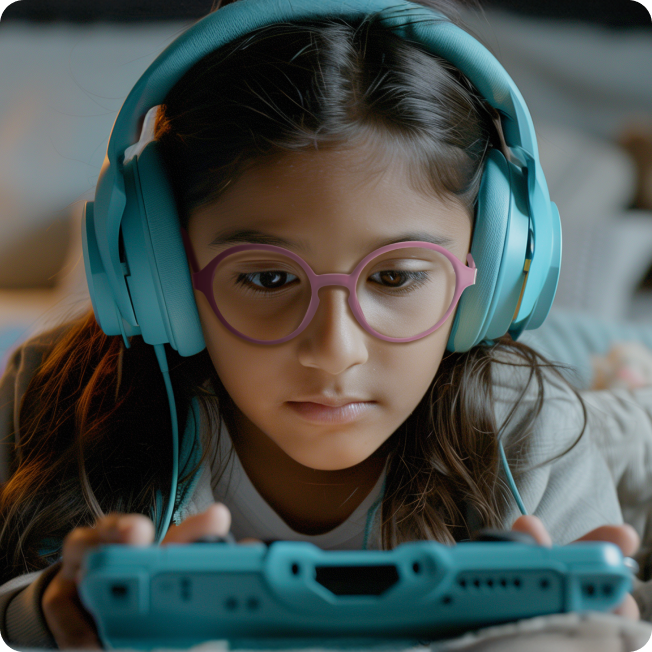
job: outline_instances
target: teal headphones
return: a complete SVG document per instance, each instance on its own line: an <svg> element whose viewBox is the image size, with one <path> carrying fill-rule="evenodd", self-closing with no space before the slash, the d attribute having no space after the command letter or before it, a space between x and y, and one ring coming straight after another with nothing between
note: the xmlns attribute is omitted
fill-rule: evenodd
<svg viewBox="0 0 652 652"><path fill-rule="evenodd" d="M94 313L102 330L109 336L122 335L128 348L128 337L138 335L155 347L168 390L177 452L176 416L163 345L167 343L183 357L198 354L205 346L176 212L175 201L154 141L150 142L139 155L124 163L125 150L140 139L138 129L149 109L163 103L168 92L192 66L210 52L254 30L274 23L334 17L355 20L379 12L383 22L401 37L416 42L456 66L499 113L510 160L497 150L489 152L480 186L471 251L478 270L476 284L462 293L448 343L449 351L463 351L509 332L516 339L524 329L535 329L543 323L551 307L558 283L561 254L561 229L558 208L551 202L539 158L535 133L530 114L516 85L491 53L474 38L432 10L405 0L240 0L204 17L168 46L145 71L127 97L115 121L96 189L95 200L85 204L82 231L85 268ZM176 487L176 467L167 518L171 518Z"/></svg>

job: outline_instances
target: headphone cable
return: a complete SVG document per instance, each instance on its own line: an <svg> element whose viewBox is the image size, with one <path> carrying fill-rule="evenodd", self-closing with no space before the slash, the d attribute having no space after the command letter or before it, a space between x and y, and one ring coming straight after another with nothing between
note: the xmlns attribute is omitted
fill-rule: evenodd
<svg viewBox="0 0 652 652"><path fill-rule="evenodd" d="M159 545L167 532L172 519L177 490L178 474L178 455L179 444L177 414L172 385L170 379L164 346L162 343L153 345L160 368L162 372L167 394L170 410L172 426L173 452L173 468L170 492L166 513L163 518L162 526L158 533L155 543Z"/></svg>

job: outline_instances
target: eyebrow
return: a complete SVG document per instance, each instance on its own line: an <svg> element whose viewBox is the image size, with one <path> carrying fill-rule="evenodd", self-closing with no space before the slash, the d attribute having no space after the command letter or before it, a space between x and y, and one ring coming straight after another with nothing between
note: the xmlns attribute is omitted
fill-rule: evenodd
<svg viewBox="0 0 652 652"><path fill-rule="evenodd" d="M304 240L291 240L257 230L249 229L239 229L219 232L209 245L211 247L218 247L229 244L244 243L273 245L310 253L311 249L310 244ZM389 245L407 241L419 241L431 243L447 248L454 244L454 240L448 237L435 235L421 231L407 232L397 236L373 241L368 244L369 251L373 251L379 248Z"/></svg>

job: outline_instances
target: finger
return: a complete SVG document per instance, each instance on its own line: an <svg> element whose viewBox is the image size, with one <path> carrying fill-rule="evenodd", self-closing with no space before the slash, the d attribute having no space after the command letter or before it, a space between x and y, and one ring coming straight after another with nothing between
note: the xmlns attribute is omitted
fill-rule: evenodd
<svg viewBox="0 0 652 652"><path fill-rule="evenodd" d="M602 526L593 530L580 538L576 541L606 541L618 545L625 556L631 556L638 550L640 543L640 537L634 528L627 524L622 525L610 525Z"/></svg>
<svg viewBox="0 0 652 652"><path fill-rule="evenodd" d="M81 568L84 556L88 551L100 544L117 543L136 545L147 545L153 541L154 527L150 519L140 514L126 514L112 513L98 520L94 527L75 528L64 540L62 554L62 567L49 584L42 598L43 613L59 649L102 649L93 618L84 608L79 597L77 585L81 580Z"/></svg>
<svg viewBox="0 0 652 652"><path fill-rule="evenodd" d="M61 578L70 582L74 582L81 565L84 555L88 549L98 545L100 540L100 535L96 529L88 527L75 529L64 538L62 550L62 559Z"/></svg>
<svg viewBox="0 0 652 652"><path fill-rule="evenodd" d="M61 578L61 570L52 580L44 593L42 601L42 608L48 626L59 649L102 649L92 617L86 611L81 604L75 582Z"/></svg>
<svg viewBox="0 0 652 652"><path fill-rule="evenodd" d="M248 537L247 537L238 541L238 545L239 544L247 545L265 543L262 540L254 538Z"/></svg>
<svg viewBox="0 0 652 652"><path fill-rule="evenodd" d="M622 604L618 608L613 611L613 613L623 616L631 620L640 620L640 611L637 604L635 600L631 594L627 594L626 598Z"/></svg>
<svg viewBox="0 0 652 652"><path fill-rule="evenodd" d="M153 543L155 535L155 530L153 522L146 516L139 514L120 514L115 516L111 515L99 521L96 526L98 532L102 543L115 543L138 546L145 546Z"/></svg>
<svg viewBox="0 0 652 652"><path fill-rule="evenodd" d="M231 523L231 517L230 512L226 506L220 503L215 503L202 513L190 517L177 526L171 525L161 544L176 543L189 543L205 536L213 535L224 536L229 532Z"/></svg>
<svg viewBox="0 0 652 652"><path fill-rule="evenodd" d="M525 515L516 519L511 528L514 531L522 532L528 534L533 537L538 544L543 546L550 547L552 546L552 540L541 520L538 517L530 515Z"/></svg>
<svg viewBox="0 0 652 652"><path fill-rule="evenodd" d="M71 581L79 581L79 573L85 554L91 549L101 544L112 544L149 545L154 539L154 527L152 521L143 515L137 514L123 514L113 513L97 521L95 527L75 528L64 540L62 552L62 578Z"/></svg>

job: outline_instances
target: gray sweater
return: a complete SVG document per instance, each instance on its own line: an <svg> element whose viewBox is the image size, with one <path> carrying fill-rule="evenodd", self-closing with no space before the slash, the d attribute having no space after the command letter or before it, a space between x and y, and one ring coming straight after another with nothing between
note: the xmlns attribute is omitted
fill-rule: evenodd
<svg viewBox="0 0 652 652"><path fill-rule="evenodd" d="M649 490L645 481L645 464L652 466L652 461L640 458L640 446L652 445L652 390L632 394L625 399L617 394L605 392L586 394L589 405L589 422L584 434L570 451L551 463L544 463L567 449L576 441L584 420L581 404L567 386L548 373L545 378L545 403L532 431L524 441L521 425L526 410L531 407L537 389L533 384L522 400L517 400L529 373L526 368L498 365L494 368L495 410L498 423L503 423L511 409L515 411L503 439L508 460L527 511L541 518L556 544L567 544L600 525L623 523L619 499L628 498L623 510L644 538L641 555L647 555L648 514L637 501L637 488L644 498ZM44 570L18 576L0 587L0 628L7 642L18 647L57 647L45 623L41 607L41 598L48 583L58 570L59 562ZM15 445L21 440L18 419L20 401L32 375L63 331L64 326L36 336L15 351L0 382L0 482L8 480ZM192 482L186 498L175 514L174 521L178 523L190 515L204 510L214 499L208 483ZM638 581L635 595L645 619L652 619L652 589ZM504 528L508 530L520 513L514 502L505 517ZM373 518L371 540L379 541L379 518ZM624 457L617 452L628 441Z"/></svg>

